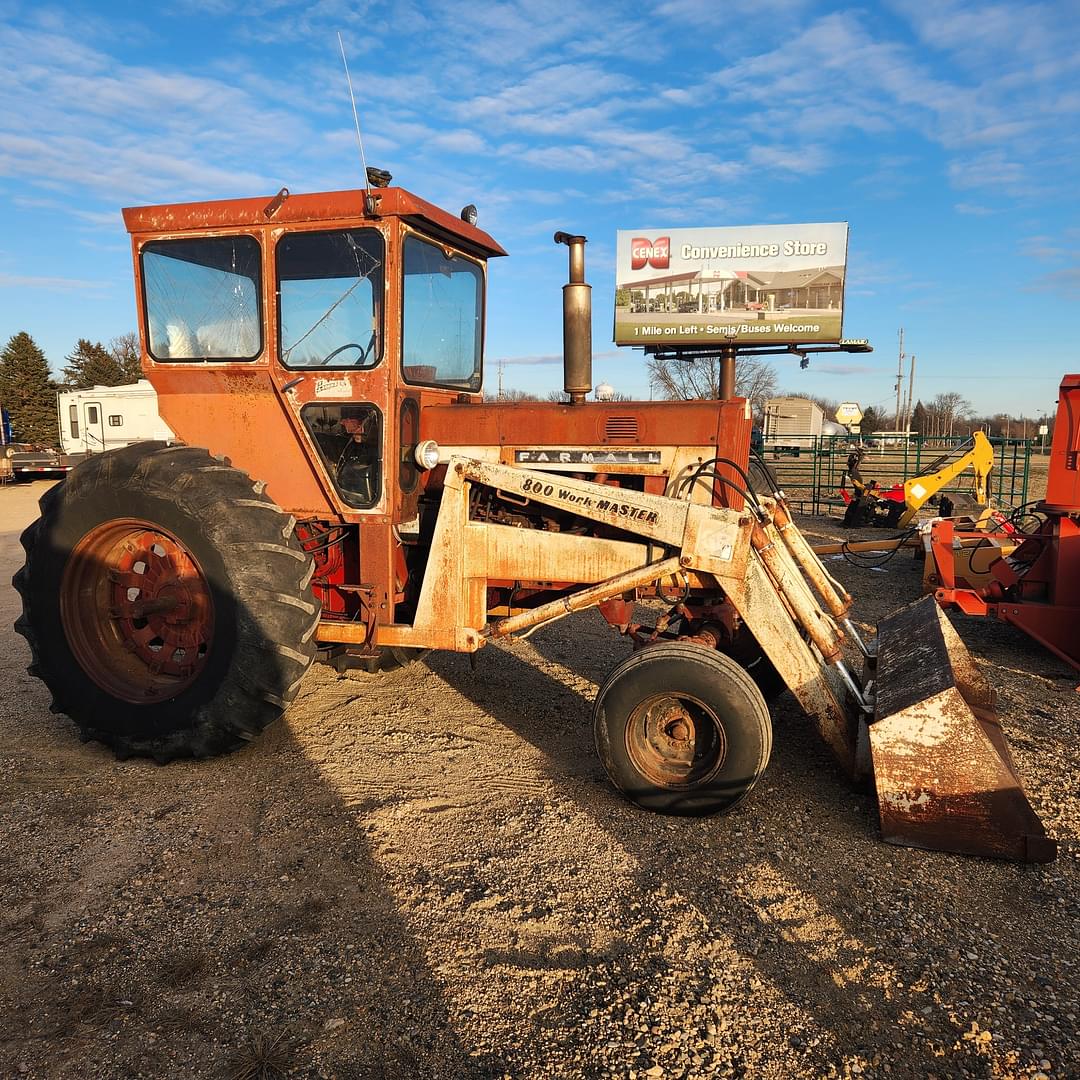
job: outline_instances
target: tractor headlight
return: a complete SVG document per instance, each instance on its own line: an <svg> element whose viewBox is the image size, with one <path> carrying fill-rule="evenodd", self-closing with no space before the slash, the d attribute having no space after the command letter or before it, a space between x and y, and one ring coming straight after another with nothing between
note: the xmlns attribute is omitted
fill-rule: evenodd
<svg viewBox="0 0 1080 1080"><path fill-rule="evenodd" d="M435 468L439 463L440 448L436 441L429 439L421 442L417 445L414 454L416 462L421 469L428 470Z"/></svg>

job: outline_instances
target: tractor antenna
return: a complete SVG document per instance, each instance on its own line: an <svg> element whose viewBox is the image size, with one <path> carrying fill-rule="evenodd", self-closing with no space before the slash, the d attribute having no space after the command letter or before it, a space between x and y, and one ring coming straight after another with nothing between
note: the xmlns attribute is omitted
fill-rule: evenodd
<svg viewBox="0 0 1080 1080"><path fill-rule="evenodd" d="M337 36L342 57L350 96L358 146L361 158L364 173L365 189L365 206L368 214L374 214L375 201L372 195L366 162L354 93L341 34L338 30Z"/></svg>

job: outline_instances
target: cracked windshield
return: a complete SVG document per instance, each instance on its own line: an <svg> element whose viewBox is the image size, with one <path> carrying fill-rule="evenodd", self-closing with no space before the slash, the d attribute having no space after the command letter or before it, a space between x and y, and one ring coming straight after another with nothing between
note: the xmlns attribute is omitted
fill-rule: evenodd
<svg viewBox="0 0 1080 1080"><path fill-rule="evenodd" d="M383 274L383 243L381 235L372 229L330 232L298 233L287 236L277 246L281 361L291 368L361 368L375 366L382 353L381 305Z"/></svg>
<svg viewBox="0 0 1080 1080"><path fill-rule="evenodd" d="M445 385L464 390L479 390L481 377L482 272L477 265L462 257L446 254L441 248L410 236L404 245L404 317L402 359L405 378L410 382Z"/></svg>
<svg viewBox="0 0 1080 1080"><path fill-rule="evenodd" d="M221 360L252 360L261 352L260 285L260 246L250 235L150 242L142 248L141 259L151 354L160 361Z"/></svg>

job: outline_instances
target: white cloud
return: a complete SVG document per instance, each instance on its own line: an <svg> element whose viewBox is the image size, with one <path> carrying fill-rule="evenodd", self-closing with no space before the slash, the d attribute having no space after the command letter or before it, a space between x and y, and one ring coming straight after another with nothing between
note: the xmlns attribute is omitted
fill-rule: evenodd
<svg viewBox="0 0 1080 1080"><path fill-rule="evenodd" d="M1071 300L1080 300L1080 266L1073 266L1045 274L1031 281L1024 291L1053 293Z"/></svg>
<svg viewBox="0 0 1080 1080"><path fill-rule="evenodd" d="M538 366L561 365L564 357L560 354L553 354L496 358L488 358L487 365L524 366ZM624 354L616 350L593 352L593 360L599 360L610 359L624 356Z"/></svg>
<svg viewBox="0 0 1080 1080"><path fill-rule="evenodd" d="M881 37L880 21L872 24L856 11L834 12L810 23L776 48L745 56L715 75L712 83L734 103L752 102L760 108L744 122L777 150L776 162L787 161L792 141L815 135L815 145L838 141L853 131L881 136L902 129L937 142L949 153L982 146L980 153L946 162L946 171L958 187L989 186L1017 193L1024 178L1024 161L1008 160L1014 153L1034 162L1076 140L1073 80L1061 85L1063 70L1080 66L1074 35L1050 33L1052 21L1041 7L1033 16L1037 29L1025 28L1028 8L993 7L983 25L981 10L945 2L944 12L907 3L900 5L925 40L936 34L936 48L960 50L973 34L979 52L995 58L965 68L959 64L937 65L924 47L913 48L898 37ZM1025 60L1022 69L1015 57L1003 63L995 50L1004 50L1015 35Z"/></svg>
<svg viewBox="0 0 1080 1080"><path fill-rule="evenodd" d="M97 293L109 290L111 286L109 282L61 277L23 275L0 273L0 286L10 288L38 289L55 292L86 292Z"/></svg>
<svg viewBox="0 0 1080 1080"><path fill-rule="evenodd" d="M924 47L949 54L950 61L981 72L990 66L997 70L1004 66L1024 69L1029 78L1055 77L1067 69L1080 66L1075 44L1080 30L1080 9L1069 0L1034 3L965 3L958 0L940 0L930 7L921 0L897 0L895 5L911 23Z"/></svg>
<svg viewBox="0 0 1080 1080"><path fill-rule="evenodd" d="M754 146L749 150L748 159L751 165L761 165L774 169L797 174L808 174L820 171L829 163L825 150L819 146L800 147Z"/></svg>
<svg viewBox="0 0 1080 1080"><path fill-rule="evenodd" d="M562 364L564 357L560 354L546 354L548 355L524 356L489 359L489 364L512 366L529 366Z"/></svg>
<svg viewBox="0 0 1080 1080"><path fill-rule="evenodd" d="M963 190L979 188L998 188L1015 193L1021 193L1028 189L1026 168L1023 163L1009 158L1003 150L994 150L979 155L953 160L948 167L948 175L954 187Z"/></svg>
<svg viewBox="0 0 1080 1080"><path fill-rule="evenodd" d="M1062 245L1059 237L1044 235L1035 235L1025 239L1021 245L1021 254L1042 261L1054 261L1071 254L1073 249Z"/></svg>
<svg viewBox="0 0 1080 1080"><path fill-rule="evenodd" d="M850 364L820 363L812 358L811 363L813 371L820 374L845 376L855 374L880 374L881 368L863 364Z"/></svg>

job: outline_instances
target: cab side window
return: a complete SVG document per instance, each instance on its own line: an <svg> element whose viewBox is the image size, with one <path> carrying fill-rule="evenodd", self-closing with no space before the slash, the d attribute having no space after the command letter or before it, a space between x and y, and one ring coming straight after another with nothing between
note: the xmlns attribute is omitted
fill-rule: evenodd
<svg viewBox="0 0 1080 1080"><path fill-rule="evenodd" d="M358 509L368 509L378 503L382 493L382 414L376 406L366 403L335 403L322 405L310 404L303 407L301 417L318 450L325 467L341 496L351 506Z"/></svg>
<svg viewBox="0 0 1080 1080"><path fill-rule="evenodd" d="M253 236L240 236L151 241L141 248L140 259L150 355L157 362L252 361L262 352L261 285L261 248Z"/></svg>

